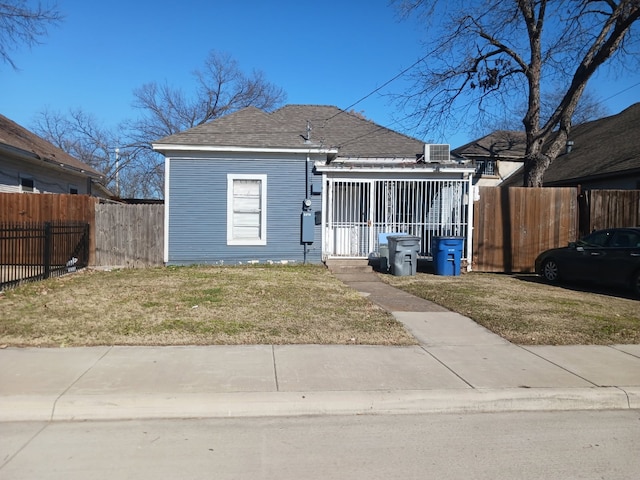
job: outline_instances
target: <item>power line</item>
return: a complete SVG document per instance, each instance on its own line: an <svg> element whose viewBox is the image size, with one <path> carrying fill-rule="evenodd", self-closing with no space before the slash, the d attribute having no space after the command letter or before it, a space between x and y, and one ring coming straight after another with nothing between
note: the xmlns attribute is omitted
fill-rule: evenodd
<svg viewBox="0 0 640 480"><path fill-rule="evenodd" d="M600 103L606 102L607 101L627 91L640 85L640 82L630 86L629 87L618 92L600 101Z"/></svg>
<svg viewBox="0 0 640 480"><path fill-rule="evenodd" d="M431 54L431 52L426 55L422 57L410 66L406 68L389 80L366 95L344 109L338 112L325 120L325 123L339 115L351 109L374 94L386 87L388 85L402 76L422 62Z"/></svg>
<svg viewBox="0 0 640 480"><path fill-rule="evenodd" d="M354 107L407 73L429 57L434 52L432 51L420 58L415 62L387 81L344 109L342 109L333 115L324 120L324 125L334 118L344 113L346 113ZM413 116L413 113L401 119L393 122L386 126L381 126L367 133L343 142L343 146L354 142L362 138L373 134L383 129L390 130L390 127L394 125L402 122ZM640 85L640 81L598 102L599 103L603 103L619 95ZM474 103L474 100L470 100L463 108L469 106Z"/></svg>

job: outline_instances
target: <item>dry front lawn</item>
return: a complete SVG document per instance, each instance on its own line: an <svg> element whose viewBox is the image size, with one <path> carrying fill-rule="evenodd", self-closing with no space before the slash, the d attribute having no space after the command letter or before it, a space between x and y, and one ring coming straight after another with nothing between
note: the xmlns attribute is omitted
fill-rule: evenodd
<svg viewBox="0 0 640 480"><path fill-rule="evenodd" d="M340 344L413 345L415 340L394 317L333 277L325 267L311 265L275 266L262 265L235 267L174 267L104 272L89 270L39 283L30 284L0 294L0 346L183 345L232 344ZM621 292L592 291L573 286L553 286L542 283L536 275L511 275L468 273L455 277L419 273L409 277L379 276L383 281L469 317L510 341L519 344L640 344L640 301Z"/></svg>
<svg viewBox="0 0 640 480"><path fill-rule="evenodd" d="M544 284L540 278L533 274L513 275L469 273L454 277L419 273L414 276L405 277L381 276L384 281L415 295L432 301L471 318L480 324L514 343L531 345L600 344L640 344L640 301L623 292L594 289L586 286L567 285L555 286Z"/></svg>
<svg viewBox="0 0 640 480"><path fill-rule="evenodd" d="M33 346L267 344L350 344L405 345L416 343L393 316L371 303L355 291L346 287L321 266L265 266L245 267L192 267L119 270L108 272L89 270L39 283L25 285L0 295L0 345Z"/></svg>

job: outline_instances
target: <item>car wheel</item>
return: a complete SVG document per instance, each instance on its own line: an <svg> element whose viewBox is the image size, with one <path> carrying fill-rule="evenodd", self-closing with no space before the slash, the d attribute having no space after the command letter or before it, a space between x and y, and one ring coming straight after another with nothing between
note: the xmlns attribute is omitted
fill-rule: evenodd
<svg viewBox="0 0 640 480"><path fill-rule="evenodd" d="M544 263L542 267L542 275L544 279L551 283L559 282L559 269L556 261L552 259L547 259Z"/></svg>

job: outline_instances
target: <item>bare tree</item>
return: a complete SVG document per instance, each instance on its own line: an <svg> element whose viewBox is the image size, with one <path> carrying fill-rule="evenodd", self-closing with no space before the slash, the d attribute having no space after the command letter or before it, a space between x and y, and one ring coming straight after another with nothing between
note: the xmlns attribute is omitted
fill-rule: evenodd
<svg viewBox="0 0 640 480"><path fill-rule="evenodd" d="M607 107L589 90L585 90L574 112L571 123L573 125L579 125L587 122L596 120L606 116L610 113ZM515 115L508 116L503 118L498 118L483 123L475 124L472 130L479 136L487 135L496 130L503 130L522 131L522 119L526 113L527 109L527 104L523 103ZM556 107L561 101L564 94L560 89L558 89L543 98L544 102L541 107L541 117L545 122L551 117Z"/></svg>
<svg viewBox="0 0 640 480"><path fill-rule="evenodd" d="M407 15L418 14L421 21L432 23L436 41L421 65L414 86L403 99L404 105L413 109L417 121L427 130L447 124L475 110L474 121L483 121L494 111L513 112L523 97L528 104L522 122L526 136L526 152L524 160L524 186L541 186L545 170L565 147L579 101L594 73L606 63L615 62L621 68L626 68L622 60L637 62L638 45L633 35L636 23L640 16L640 0L479 0L472 2L461 0L398 0L399 7ZM545 107L555 95L557 99L546 116Z"/></svg>
<svg viewBox="0 0 640 480"><path fill-rule="evenodd" d="M45 139L105 174L112 190L122 197L161 197L164 189L164 158L152 150L151 143L165 136L196 126L223 115L248 106L271 110L283 103L286 98L283 90L266 81L262 73L254 72L248 76L241 71L236 61L228 55L211 52L202 70L194 72L196 84L192 95L187 95L183 90L152 82L134 90L134 105L141 114L137 120L124 121L114 129L106 129L92 116L79 109L72 110L67 114L45 111L40 113L33 130Z"/></svg>
<svg viewBox="0 0 640 480"><path fill-rule="evenodd" d="M281 105L286 99L286 95L282 89L267 81L261 71L253 71L249 76L241 70L237 62L228 54L210 51L202 69L194 72L196 87L190 96L181 89L171 87L167 84L148 83L134 91L134 106L141 112L141 116L132 126L136 132L138 140L150 143L161 138L204 123L221 116L249 106L253 106L269 111Z"/></svg>
<svg viewBox="0 0 640 480"><path fill-rule="evenodd" d="M162 192L164 183L163 170L164 158L152 150L151 143L161 138L188 129L249 106L253 106L269 111L281 105L287 99L284 90L267 81L263 73L255 70L249 75L244 73L235 59L228 54L211 51L205 61L203 68L194 72L195 87L187 93L182 89L155 82L147 83L134 91L134 106L141 114L136 120L127 123L128 143L142 148L137 157L147 165L145 180L153 185L157 191Z"/></svg>
<svg viewBox="0 0 640 480"><path fill-rule="evenodd" d="M42 38L47 35L49 26L57 24L62 20L62 16L55 5L46 7L39 3L35 6L29 6L25 0L1 0L0 5L0 60L10 65L14 69L18 68L11 57L11 52L15 51L21 44L30 47L39 44Z"/></svg>
<svg viewBox="0 0 640 480"><path fill-rule="evenodd" d="M155 183L146 181L150 175L147 164L141 157L142 150L139 146L128 144L128 139L117 129L113 130L106 128L93 116L80 109L74 109L65 114L48 110L40 112L32 128L34 132L51 143L105 175L106 186L118 196L126 197L145 196L157 196L162 189L157 189Z"/></svg>

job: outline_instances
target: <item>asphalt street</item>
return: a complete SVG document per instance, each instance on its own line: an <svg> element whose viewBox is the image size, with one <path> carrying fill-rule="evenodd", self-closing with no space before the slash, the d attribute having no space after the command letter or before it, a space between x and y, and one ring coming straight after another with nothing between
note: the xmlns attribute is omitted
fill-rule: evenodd
<svg viewBox="0 0 640 480"><path fill-rule="evenodd" d="M0 424L0 478L7 480L47 479L51 480L174 479L341 479L358 480L387 479L520 479L587 479L628 480L637 478L640 469L640 411L618 411L521 412L470 414L372 415L323 416L68 422L12 422Z"/></svg>

